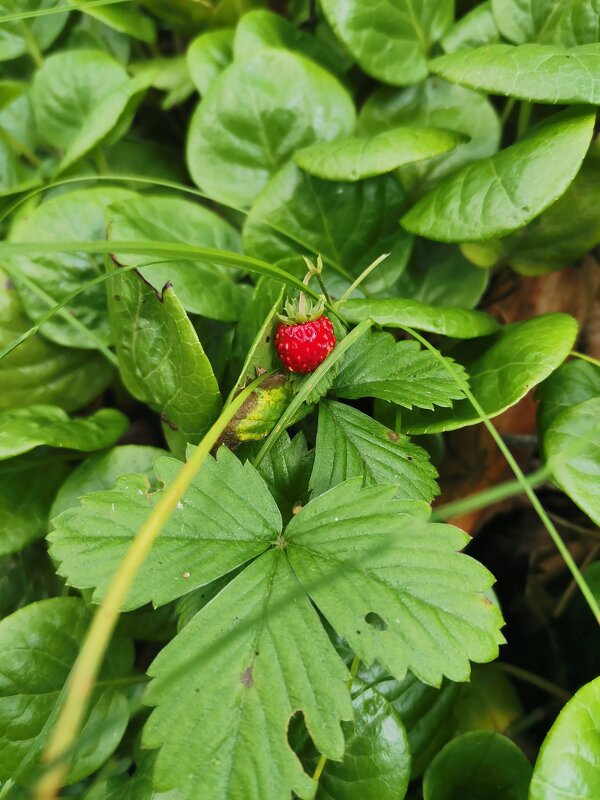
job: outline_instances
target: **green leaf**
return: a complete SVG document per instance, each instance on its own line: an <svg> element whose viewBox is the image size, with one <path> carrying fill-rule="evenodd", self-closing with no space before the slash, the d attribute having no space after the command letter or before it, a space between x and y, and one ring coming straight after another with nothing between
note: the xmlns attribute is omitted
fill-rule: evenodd
<svg viewBox="0 0 600 800"><path fill-rule="evenodd" d="M335 73L342 73L345 66L337 53L324 41L305 32L279 14L262 9L249 12L242 17L235 31L234 48L234 56L236 60L252 56L261 51L270 48L280 48L297 52L315 61Z"/></svg>
<svg viewBox="0 0 600 800"><path fill-rule="evenodd" d="M436 483L437 471L430 463L427 452L411 442L408 437L397 434L356 409L344 404L325 400L319 404L319 418L314 466L310 481L312 495L319 495L349 478L362 477L365 485L384 484L397 486L397 497L430 502L440 492Z"/></svg>
<svg viewBox="0 0 600 800"><path fill-rule="evenodd" d="M80 7L83 12L98 20L102 23L119 32L127 35L137 40L151 44L156 40L156 30L153 21L130 4L110 5L85 8L87 0L68 0L68 2L76 8Z"/></svg>
<svg viewBox="0 0 600 800"><path fill-rule="evenodd" d="M600 526L600 498L598 494L598 481L600 474L600 395L567 408L556 415L544 433L544 451L553 476L561 487L571 498L596 524Z"/></svg>
<svg viewBox="0 0 600 800"><path fill-rule="evenodd" d="M59 52L48 57L36 75L33 85L33 105L38 128L46 143L62 150L68 150L78 138L83 127L89 124L90 115L109 95L127 82L128 76L123 67L107 54L99 50L72 50Z"/></svg>
<svg viewBox="0 0 600 800"><path fill-rule="evenodd" d="M363 397L375 397L390 401L409 409L414 406L430 409L435 405L451 407L452 401L462 397L462 391L438 359L427 350L422 350L416 341L397 341L388 333L375 333L364 337L348 352L334 381L331 393L341 398L356 399Z"/></svg>
<svg viewBox="0 0 600 800"><path fill-rule="evenodd" d="M500 258L521 274L536 275L561 268L573 263L590 251L600 240L600 222L597 211L600 204L600 143L597 139L592 145L577 176L559 200L525 228L500 242L501 250Z"/></svg>
<svg viewBox="0 0 600 800"><path fill-rule="evenodd" d="M248 462L243 466L233 454L221 446L215 458L206 462L165 527L141 568L124 605L126 611L151 602L162 605L214 580L263 552L280 533L281 525L280 513L263 480ZM81 499L81 506L64 512L54 521L56 530L49 535L53 557L61 562L59 573L68 577L68 582L80 589L95 587L93 602L101 602L111 578L140 526L161 498L163 489L151 493L145 476L127 476L120 481L114 490L91 494ZM168 487L181 467L181 461L164 457L156 462L157 477ZM100 530L96 521L104 520ZM96 557L100 547L103 558Z"/></svg>
<svg viewBox="0 0 600 800"><path fill-rule="evenodd" d="M447 744L431 763L424 776L423 787L424 800L463 800L467 796L472 800L527 800L532 767L522 751L509 739L493 731L476 731L466 733Z"/></svg>
<svg viewBox="0 0 600 800"><path fill-rule="evenodd" d="M536 398L539 402L538 413L538 427L543 437L547 429L562 411L590 399L600 396L600 368L588 362L578 359L574 359L563 364L548 377L536 390Z"/></svg>
<svg viewBox="0 0 600 800"><path fill-rule="evenodd" d="M0 466L0 556L17 551L31 542L44 536L47 532L50 507L58 488L68 473L67 464L28 457L20 457Z"/></svg>
<svg viewBox="0 0 600 800"><path fill-rule="evenodd" d="M155 57L144 61L140 61L131 65L132 72L138 76L147 75L150 86L165 93L165 97L161 100L161 109L168 111L175 106L184 103L193 93L195 88L190 75L185 55L171 57L159 58Z"/></svg>
<svg viewBox="0 0 600 800"><path fill-rule="evenodd" d="M190 0L141 0L141 4L148 8L155 15L179 32L188 35L208 26L216 28L231 25L236 22L241 15L250 10L263 4L265 0L220 0L216 3L206 3L190 2Z"/></svg>
<svg viewBox="0 0 600 800"><path fill-rule="evenodd" d="M243 207L250 206L268 180L288 159L294 151L319 139L330 140L350 133L355 123L354 107L345 89L327 72L313 62L295 54L278 49L259 51L255 56L234 63L217 79L191 119L187 145L187 160L191 175L197 185L215 199Z"/></svg>
<svg viewBox="0 0 600 800"><path fill-rule="evenodd" d="M428 159L449 151L465 141L465 137L453 131L435 128L415 128L403 127L384 131L370 138L354 136L329 142L319 142L296 152L294 159L297 165L310 174L327 180L344 181L356 181L369 177L384 174L409 163Z"/></svg>
<svg viewBox="0 0 600 800"><path fill-rule="evenodd" d="M113 374L113 368L102 355L84 351L61 347L52 343L40 335L34 335L7 356L0 360L0 382L2 389L0 396L0 410L15 408L37 403L57 405L67 411L72 411L84 406L100 394L109 382ZM0 349L6 347L30 328L31 322L25 315L18 295L7 275L0 270Z"/></svg>
<svg viewBox="0 0 600 800"><path fill-rule="evenodd" d="M595 115L579 110L569 110L549 118L522 140L491 157L464 167L427 194L403 217L402 224L412 232L441 241L481 241L506 234L524 226L554 202L565 192L577 173L589 146Z"/></svg>
<svg viewBox="0 0 600 800"><path fill-rule="evenodd" d="M493 417L515 404L535 386L546 378L565 360L573 346L577 335L577 322L567 314L548 314L519 323L505 326L492 337L468 343L452 351L453 357L466 368L470 389L488 416ZM480 419L468 400L464 399L455 402L451 412L439 409L432 413L417 411L402 413L402 428L409 433L431 433L452 430L479 423Z"/></svg>
<svg viewBox="0 0 600 800"><path fill-rule="evenodd" d="M400 327L406 325L413 328L456 338L465 339L488 335L498 330L498 323L490 316L482 312L458 308L434 306L416 301L399 298L387 299L357 299L347 301L340 306L340 311L349 322L356 323L368 318L384 327Z"/></svg>
<svg viewBox="0 0 600 800"><path fill-rule="evenodd" d="M309 503L293 518L285 532L288 556L293 569L327 620L365 664L370 665L376 659L400 679L409 669L427 683L439 685L443 674L455 680L467 680L469 673L469 659L480 662L496 658L498 646L503 640L497 628L502 624L500 612L482 595L494 579L481 565L457 551L466 545L467 535L453 527L429 522L422 501L395 500L396 486L375 486L360 488L361 479L353 479L337 486Z"/></svg>
<svg viewBox="0 0 600 800"><path fill-rule="evenodd" d="M125 35L106 25L90 15L82 14L67 30L67 35L61 43L65 49L95 49L102 50L118 60L124 67L128 64L131 52L131 40Z"/></svg>
<svg viewBox="0 0 600 800"><path fill-rule="evenodd" d="M76 468L63 483L52 505L50 516L55 517L67 509L78 506L80 497L95 491L113 488L120 476L134 474L145 474L149 481L154 478L153 464L156 458L165 455L165 451L156 447L136 445L125 445L112 448L106 452L91 455Z"/></svg>
<svg viewBox="0 0 600 800"><path fill-rule="evenodd" d="M581 688L564 707L544 740L534 769L529 796L530 800L569 800L575 797L579 800L592 800L597 797L600 789L600 677Z"/></svg>
<svg viewBox="0 0 600 800"><path fill-rule="evenodd" d="M388 292L405 269L413 239L398 227L398 218L403 208L404 194L392 176L384 176L355 183L323 181L305 174L292 164L288 164L271 181L260 195L249 213L243 231L244 251L276 263L289 259L285 267L303 276L306 270L302 255L321 254L325 264L324 278L330 292L342 291L377 258L385 252L392 253L362 284L369 293Z"/></svg>
<svg viewBox="0 0 600 800"><path fill-rule="evenodd" d="M454 5L453 0L442 0L432 3L427 0L388 0L374 5L366 0L323 0L322 5L326 16L335 32L355 57L364 71L371 76L385 83L404 86L419 82L427 76L427 55L430 48L445 32L453 21Z"/></svg>
<svg viewBox="0 0 600 800"><path fill-rule="evenodd" d="M408 298L431 306L473 308L478 304L486 288L488 280L488 273L475 267L465 258L457 247L417 239L409 265L401 276L395 287L396 294L400 297Z"/></svg>
<svg viewBox="0 0 600 800"><path fill-rule="evenodd" d="M450 53L495 43L500 40L500 33L495 21L490 0L486 0L475 7L454 24L452 28L445 34L441 41L445 52Z"/></svg>
<svg viewBox="0 0 600 800"><path fill-rule="evenodd" d="M127 190L114 187L100 187L84 190L78 190L55 196L18 218L10 232L11 241L18 242L47 243L59 241L76 242L88 242L104 238L106 230L104 216L106 207L115 201L133 197L132 193ZM6 259L4 265L18 289L26 314L36 322L55 305L85 282L94 279L104 272L102 255L92 254L87 255L76 252L56 254L40 252L36 254ZM53 316L42 328L43 336L58 344L81 348L97 348L99 343L110 343L110 327L106 309L106 288L98 284L67 305L63 312Z"/></svg>
<svg viewBox="0 0 600 800"><path fill-rule="evenodd" d="M224 220L211 211L193 202L178 197L161 194L140 196L116 203L109 208L106 215L109 222L109 238L115 240L156 241L170 241L235 252L240 250L240 240L237 231ZM185 259L156 264L140 270L140 274L159 292L167 283L171 283L182 305L191 312L222 321L233 321L238 317L246 295L245 288L235 282L240 272L210 262Z"/></svg>
<svg viewBox="0 0 600 800"><path fill-rule="evenodd" d="M410 777L411 756L406 732L400 717L392 705L374 687L362 686L353 698L354 722L344 724L346 746L343 762L328 761L319 780L319 788L316 796L317 800L398 800L404 796Z"/></svg>
<svg viewBox="0 0 600 800"><path fill-rule="evenodd" d="M112 277L108 286L109 311L115 340L121 378L130 393L159 413L164 424L177 431L188 441L197 443L215 420L222 405L219 388L211 366L190 320L170 284L166 284L162 292L158 292L136 271L125 272L112 265Z"/></svg>
<svg viewBox="0 0 600 800"><path fill-rule="evenodd" d="M45 545L41 543L35 543L9 556L0 557L0 619L20 608L34 601L60 595L63 585L60 579L55 574L54 566L49 558Z"/></svg>
<svg viewBox="0 0 600 800"><path fill-rule="evenodd" d="M362 135L375 135L381 131L399 126L444 128L455 131L469 137L468 141L442 157L403 168L400 172L403 182L422 191L467 163L490 156L497 151L500 141L500 125L498 117L489 100L480 94L433 77L415 86L405 90L377 89L362 106L359 119L359 129Z"/></svg>
<svg viewBox="0 0 600 800"><path fill-rule="evenodd" d="M260 463L257 470L266 483L269 490L276 502L285 522L289 520L296 505L307 501L309 480L313 466L314 452L308 450L305 437L300 432L291 440L287 432L283 432L274 446Z"/></svg>
<svg viewBox="0 0 600 800"><path fill-rule="evenodd" d="M517 46L502 44L495 44L471 50L448 54L437 58L430 62L430 70L450 81L469 88L494 94L515 97L522 100L553 104L600 103L600 46L595 44L571 48L566 48L556 45L529 44Z"/></svg>
<svg viewBox="0 0 600 800"><path fill-rule="evenodd" d="M49 47L60 34L69 17L68 13L53 13L55 14L22 20L15 20L4 22L0 25L0 61L12 60L29 52L29 36L31 36L39 49L43 51ZM63 0L17 0L1 0L0 5L0 16L23 12L31 11L65 5Z"/></svg>
<svg viewBox="0 0 600 800"><path fill-rule="evenodd" d="M41 445L87 452L102 449L111 445L122 436L128 425L128 420L121 412L110 408L104 408L87 417L70 418L63 410L55 406L43 405L34 405L24 408L7 410L0 412L0 461L29 451Z"/></svg>
<svg viewBox="0 0 600 800"><path fill-rule="evenodd" d="M570 46L597 42L600 22L600 7L597 0L563 0L557 3L553 0L492 0L492 8L497 25L505 38L517 44L522 44L529 41L545 42Z"/></svg>
<svg viewBox="0 0 600 800"><path fill-rule="evenodd" d="M331 645L318 617L293 573L281 548L269 550L239 575L179 633L150 666L149 674L154 678L145 696L145 702L157 706L144 728L144 747L161 747L153 774L156 789L177 788L180 800L209 796L215 800L258 795L265 800L278 800L294 791L301 798L313 797L315 787L286 741L289 717L300 708L304 713L307 727L317 747L331 758L342 758L343 738L339 720L352 718L350 699L345 686L347 670ZM173 719L186 722L173 728ZM195 730L191 741L187 731Z"/></svg>
<svg viewBox="0 0 600 800"><path fill-rule="evenodd" d="M2 753L0 764L0 779L24 782L38 778L40 752L46 741L57 712L64 686L93 615L81 599L64 597L45 600L25 607L0 622L0 749ZM95 771L115 750L126 728L129 715L127 699L119 685L119 679L129 674L133 664L133 647L128 640L116 636L111 643L91 699L91 706L83 728L76 741L67 783L75 783Z"/></svg>
<svg viewBox="0 0 600 800"><path fill-rule="evenodd" d="M205 95L216 79L233 60L233 47L235 31L231 29L223 29L203 33L192 41L188 47L186 56L188 68L193 82L201 95Z"/></svg>

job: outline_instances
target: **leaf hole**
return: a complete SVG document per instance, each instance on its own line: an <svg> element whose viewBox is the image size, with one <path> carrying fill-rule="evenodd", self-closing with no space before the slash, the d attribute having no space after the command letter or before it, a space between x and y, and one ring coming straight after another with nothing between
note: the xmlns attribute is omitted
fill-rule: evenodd
<svg viewBox="0 0 600 800"><path fill-rule="evenodd" d="M365 621L372 627L378 630L383 631L387 630L387 624L380 615L375 612L370 612L365 615Z"/></svg>

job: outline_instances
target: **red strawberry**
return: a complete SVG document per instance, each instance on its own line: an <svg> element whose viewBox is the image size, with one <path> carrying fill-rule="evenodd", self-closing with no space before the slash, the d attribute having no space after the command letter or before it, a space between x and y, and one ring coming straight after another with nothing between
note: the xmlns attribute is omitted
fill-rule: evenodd
<svg viewBox="0 0 600 800"><path fill-rule="evenodd" d="M288 371L298 373L311 373L319 366L333 349L336 342L332 323L324 314L315 319L293 324L279 323L275 338L275 345L278 354L283 364Z"/></svg>

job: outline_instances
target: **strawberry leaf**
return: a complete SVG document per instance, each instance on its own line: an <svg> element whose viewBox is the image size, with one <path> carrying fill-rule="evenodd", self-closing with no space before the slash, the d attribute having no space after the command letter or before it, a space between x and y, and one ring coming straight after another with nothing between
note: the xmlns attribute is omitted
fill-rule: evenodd
<svg viewBox="0 0 600 800"><path fill-rule="evenodd" d="M431 352L421 350L417 342L411 341L396 342L389 333L375 333L361 338L350 350L343 361L330 393L341 398L354 399L365 397L375 397L393 402L410 409L414 406L430 410L435 406L452 407L452 401L462 397L462 392L444 365ZM454 369L463 370L455 365Z"/></svg>

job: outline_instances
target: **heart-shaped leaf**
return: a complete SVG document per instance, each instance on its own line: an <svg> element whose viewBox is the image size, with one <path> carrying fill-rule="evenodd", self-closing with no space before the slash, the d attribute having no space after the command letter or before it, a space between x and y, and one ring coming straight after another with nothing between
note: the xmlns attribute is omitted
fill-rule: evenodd
<svg viewBox="0 0 600 800"><path fill-rule="evenodd" d="M313 62L298 55L279 49L268 49L233 64L217 79L191 119L187 145L187 161L192 176L197 185L217 200L246 208L253 202L270 177L285 163L295 150L320 139L328 140L351 133L355 120L354 107L348 94L332 75Z"/></svg>
<svg viewBox="0 0 600 800"><path fill-rule="evenodd" d="M427 0L386 0L375 5L367 0L323 0L322 5L327 18L336 33L356 58L363 70L368 74L386 83L403 86L418 82L427 76L427 54L431 46L442 36L453 20L454 5L453 0L442 0L432 3Z"/></svg>
<svg viewBox="0 0 600 800"><path fill-rule="evenodd" d="M57 712L63 689L93 615L80 598L62 597L42 601L23 608L0 622L0 721L2 757L0 764L0 780L24 782L37 778L40 768L40 752L46 741ZM75 783L95 771L113 753L125 730L129 716L128 703L119 680L129 675L133 664L133 648L130 641L118 636L112 641L100 675L100 681L93 690L90 709L82 730L76 741L67 783Z"/></svg>

